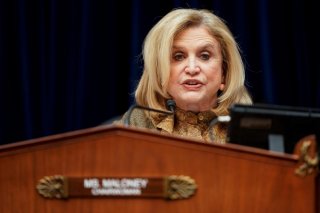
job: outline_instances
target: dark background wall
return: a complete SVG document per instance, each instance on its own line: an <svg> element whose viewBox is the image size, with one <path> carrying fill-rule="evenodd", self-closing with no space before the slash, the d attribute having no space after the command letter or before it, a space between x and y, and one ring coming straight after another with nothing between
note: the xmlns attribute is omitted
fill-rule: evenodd
<svg viewBox="0 0 320 213"><path fill-rule="evenodd" d="M320 57L319 22L317 7L308 1L281 1L258 0L254 1L236 0L185 1L141 0L122 1L114 0L105 1L97 0L0 0L0 144L9 143L59 133L95 126L115 116L122 114L133 101L132 94L142 70L142 64L140 56L143 39L152 26L164 15L172 9L178 7L204 8L212 10L226 21L239 44L246 65L247 85L256 103L263 103L320 108Z"/></svg>

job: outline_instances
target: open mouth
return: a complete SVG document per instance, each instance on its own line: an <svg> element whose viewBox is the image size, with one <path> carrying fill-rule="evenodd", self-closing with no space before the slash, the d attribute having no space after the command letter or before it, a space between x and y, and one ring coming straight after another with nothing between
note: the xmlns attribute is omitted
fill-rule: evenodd
<svg viewBox="0 0 320 213"><path fill-rule="evenodd" d="M190 80L186 80L183 82L183 86L187 87L188 88L198 88L202 86L203 84L201 81L192 79L188 79Z"/></svg>

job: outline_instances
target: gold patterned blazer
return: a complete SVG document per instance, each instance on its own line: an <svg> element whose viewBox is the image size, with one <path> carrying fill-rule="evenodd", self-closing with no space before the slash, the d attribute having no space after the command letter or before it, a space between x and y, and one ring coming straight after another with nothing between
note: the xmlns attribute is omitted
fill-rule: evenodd
<svg viewBox="0 0 320 213"><path fill-rule="evenodd" d="M208 128L211 120L215 118L216 116L214 112L210 111L201 112L197 113L186 111L176 108L175 115L167 115L160 113L150 113L140 109L134 109L130 116L130 125L139 128L144 128L156 130L165 133L182 136L195 139L202 141L206 143L218 143L222 144L226 143L226 133L227 128L226 124L219 123L213 126L211 132L213 136L214 140L213 141L210 139L209 130ZM115 121L115 123L120 124L124 124L128 117L128 111L122 116L121 120Z"/></svg>

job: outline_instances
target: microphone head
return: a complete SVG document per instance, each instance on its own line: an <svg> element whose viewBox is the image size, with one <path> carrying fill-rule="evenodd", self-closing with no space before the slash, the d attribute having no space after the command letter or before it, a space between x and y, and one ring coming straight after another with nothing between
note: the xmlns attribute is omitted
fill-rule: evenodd
<svg viewBox="0 0 320 213"><path fill-rule="evenodd" d="M176 105L175 101L171 99L170 99L166 101L166 105L169 110L173 112L175 111Z"/></svg>

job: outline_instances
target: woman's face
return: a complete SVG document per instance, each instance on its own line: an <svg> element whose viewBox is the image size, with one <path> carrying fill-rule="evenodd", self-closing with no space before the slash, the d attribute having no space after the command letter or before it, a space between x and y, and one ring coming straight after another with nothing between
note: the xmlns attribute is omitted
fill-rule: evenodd
<svg viewBox="0 0 320 213"><path fill-rule="evenodd" d="M173 45L170 66L171 68L168 88L168 92L176 102L176 105L180 108L184 110L197 112L209 110L217 105L217 92L224 87L224 79L222 67L222 57L220 44L218 42L214 37L209 34L205 27L192 27L185 30L178 34L174 40Z"/></svg>

